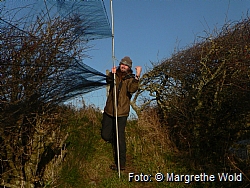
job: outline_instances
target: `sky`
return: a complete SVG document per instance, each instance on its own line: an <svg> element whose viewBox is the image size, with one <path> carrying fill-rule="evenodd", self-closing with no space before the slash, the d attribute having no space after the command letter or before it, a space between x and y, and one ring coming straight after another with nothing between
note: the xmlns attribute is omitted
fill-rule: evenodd
<svg viewBox="0 0 250 188"><path fill-rule="evenodd" d="M165 59L170 58L176 48L180 49L192 45L196 38L200 39L208 36L207 34L212 33L215 28L219 29L227 23L234 23L246 17L250 8L250 0L112 0L113 4L114 18L114 33L116 65L118 65L121 59L125 56L130 56L133 62L133 71L135 66L142 66L143 72L152 67L152 63L160 62ZM84 63L103 73L108 69L110 70L113 64L112 59L112 39L110 38L94 40L88 43L91 47L87 52L88 58L83 59ZM103 110L106 99L106 89L101 89L79 97L74 101L73 105L77 106L81 106L80 100L84 99L86 104L93 104ZM103 0L106 10L108 18L111 24L110 7L110 0Z"/></svg>
<svg viewBox="0 0 250 188"><path fill-rule="evenodd" d="M151 62L155 63L160 62L164 59L170 58L176 48L180 49L192 45L196 38L202 38L207 37L207 33L212 33L215 28L219 29L227 23L235 23L243 18L247 18L248 12L250 8L250 0L113 0L114 22L114 33L116 65L118 65L120 60L125 56L130 56L133 62L133 70L135 66L142 66L143 72L152 66ZM105 73L105 69L111 69L112 65L112 42L111 38L94 40L89 44L93 47L87 53L90 57L83 62L101 72ZM105 102L105 89L101 89L83 96L88 104L94 104L100 108L104 108ZM104 0L105 7L110 21L110 0Z"/></svg>

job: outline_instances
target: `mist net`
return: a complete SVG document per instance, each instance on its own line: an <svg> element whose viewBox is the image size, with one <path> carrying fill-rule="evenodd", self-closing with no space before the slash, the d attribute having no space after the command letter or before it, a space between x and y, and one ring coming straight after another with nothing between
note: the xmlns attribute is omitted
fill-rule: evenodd
<svg viewBox="0 0 250 188"><path fill-rule="evenodd" d="M60 17L61 19L74 18L73 22L74 21L79 23L75 29L75 34L85 40L90 40L103 38L107 37L111 37L111 30L103 0L9 0L7 1L0 2L0 11L5 13L1 15L1 20L7 21L13 24L18 23L20 29L24 30L37 21L37 17L43 17L44 21L52 19L56 17ZM23 23L22 27L20 27L20 21L24 22Z"/></svg>
<svg viewBox="0 0 250 188"><path fill-rule="evenodd" d="M0 83L1 87L0 92L0 102L4 104L12 102L16 104L21 102L30 103L36 103L33 101L40 101L48 103L57 104L65 101L78 95L84 94L101 88L106 85L106 75L90 67L82 62L82 60L73 55L74 49L70 44L80 45L85 44L90 40L111 37L111 31L105 8L102 0L71 0L9 0L0 2L0 63ZM54 23L59 17L63 24L63 20L70 20L72 25L67 31L62 34L61 28L47 25ZM64 38L63 42L65 42L64 46L55 50L56 40L59 32ZM46 35L54 29L55 34L51 39ZM48 23L45 27L38 23ZM80 44L75 42L81 40Z"/></svg>

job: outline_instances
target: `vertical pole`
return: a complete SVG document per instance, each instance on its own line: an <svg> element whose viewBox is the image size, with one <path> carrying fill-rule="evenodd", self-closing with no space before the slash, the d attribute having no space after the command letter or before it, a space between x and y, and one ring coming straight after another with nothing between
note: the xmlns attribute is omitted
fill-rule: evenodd
<svg viewBox="0 0 250 188"><path fill-rule="evenodd" d="M119 179L120 177L120 161L119 144L119 133L118 128L117 105L117 95L116 86L117 88L116 83L116 76L114 73L114 94L115 112L116 128L116 139L117 145L116 143L117 147L117 161L118 169ZM112 33L112 55L113 67L115 67L115 56L114 39L114 22L113 5L112 0L110 0L110 5L111 17Z"/></svg>

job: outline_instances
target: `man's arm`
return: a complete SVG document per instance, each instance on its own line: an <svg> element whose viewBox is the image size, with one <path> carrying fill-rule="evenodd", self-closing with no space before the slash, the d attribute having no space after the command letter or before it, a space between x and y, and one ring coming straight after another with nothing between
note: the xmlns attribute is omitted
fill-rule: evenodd
<svg viewBox="0 0 250 188"><path fill-rule="evenodd" d="M139 80L142 69L142 67L141 66L137 66L135 67L136 71L135 79Z"/></svg>
<svg viewBox="0 0 250 188"><path fill-rule="evenodd" d="M107 84L112 84L114 80L114 76L113 73L109 72L108 76L107 74L106 80Z"/></svg>
<svg viewBox="0 0 250 188"><path fill-rule="evenodd" d="M136 70L136 74L134 79L130 79L133 80L129 82L128 88L128 92L130 93L134 93L138 90L139 86L139 80L142 69L142 68L141 66L137 66L135 68Z"/></svg>
<svg viewBox="0 0 250 188"><path fill-rule="evenodd" d="M106 82L109 84L112 84L114 81L114 75L116 72L116 67L115 66L111 69L111 73L110 71L106 78Z"/></svg>

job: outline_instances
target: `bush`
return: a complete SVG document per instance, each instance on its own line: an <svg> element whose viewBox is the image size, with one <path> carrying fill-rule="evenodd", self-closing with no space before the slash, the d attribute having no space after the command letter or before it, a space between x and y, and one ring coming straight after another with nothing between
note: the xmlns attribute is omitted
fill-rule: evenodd
<svg viewBox="0 0 250 188"><path fill-rule="evenodd" d="M207 170L222 169L227 167L225 161L228 161L228 150L232 143L249 136L250 88L249 70L250 44L250 20L246 19L231 26L227 25L222 28L221 32L215 31L216 36L212 37L213 35L206 36L204 40L195 42L192 46L188 47L173 54L171 58L164 60L159 64L154 65L153 69L147 72L143 77L141 83L141 90L148 91L156 102L164 124L168 129L171 140L177 147L181 151L188 154L189 158L193 159L194 165L199 169Z"/></svg>

